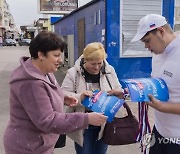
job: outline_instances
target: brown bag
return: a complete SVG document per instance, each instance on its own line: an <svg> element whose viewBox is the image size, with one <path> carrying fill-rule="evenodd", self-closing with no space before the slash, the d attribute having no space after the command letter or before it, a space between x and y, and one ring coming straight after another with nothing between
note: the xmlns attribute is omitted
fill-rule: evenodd
<svg viewBox="0 0 180 154"><path fill-rule="evenodd" d="M103 135L103 139L106 144L111 145L124 145L129 144L136 143L136 137L138 133L139 128L139 124L137 120L133 115L129 107L125 102L123 106L126 108L128 115L128 116L121 118L114 117L114 121L110 123L106 123Z"/></svg>

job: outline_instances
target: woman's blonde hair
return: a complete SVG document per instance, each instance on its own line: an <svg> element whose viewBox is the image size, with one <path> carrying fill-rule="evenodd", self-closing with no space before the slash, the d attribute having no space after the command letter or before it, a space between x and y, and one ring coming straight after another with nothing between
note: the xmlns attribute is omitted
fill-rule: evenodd
<svg viewBox="0 0 180 154"><path fill-rule="evenodd" d="M89 44L84 48L83 52L83 56L85 60L88 60L101 59L105 60L107 56L104 48L102 43L98 42L94 42Z"/></svg>

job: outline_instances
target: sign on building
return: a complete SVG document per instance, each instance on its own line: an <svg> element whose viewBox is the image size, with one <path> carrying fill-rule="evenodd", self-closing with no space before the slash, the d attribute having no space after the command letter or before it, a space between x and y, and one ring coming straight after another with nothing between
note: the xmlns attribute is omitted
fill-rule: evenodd
<svg viewBox="0 0 180 154"><path fill-rule="evenodd" d="M55 14L67 14L78 8L78 0L38 0L38 12L40 13Z"/></svg>

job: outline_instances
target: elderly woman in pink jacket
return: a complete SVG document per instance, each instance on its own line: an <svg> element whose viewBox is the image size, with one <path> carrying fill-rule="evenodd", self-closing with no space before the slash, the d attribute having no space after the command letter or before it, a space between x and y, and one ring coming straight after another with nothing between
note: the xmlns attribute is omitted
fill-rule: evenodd
<svg viewBox="0 0 180 154"><path fill-rule="evenodd" d="M84 96L84 92L86 91L98 89L104 91L110 91L110 94L118 95L121 99L123 95L121 87L114 69L106 60L106 54L104 48L102 44L98 42L94 42L87 45L83 51L83 55L76 61L74 66L68 70L64 80L61 87L68 94L74 96L81 102L81 97ZM104 126L100 127L101 126L95 126L89 125L87 129L82 128L82 129L72 133L68 133L68 136L75 141L75 149L77 154L106 154L107 149L107 145L103 142L102 137ZM68 107L67 112L73 112L77 113L78 112L89 113L93 112L87 109L80 103L75 107Z"/></svg>
<svg viewBox="0 0 180 154"><path fill-rule="evenodd" d="M77 100L73 97L64 96L64 95L53 74L58 68L61 61L61 56L64 46L64 42L55 34L51 32L41 32L31 41L29 49L31 57L24 57L20 59L21 65L12 72L10 82L10 119L7 127L5 131L3 141L6 154L52 154L54 147L60 133L61 134L68 133L74 131L87 128L89 124L99 126L106 122L107 117L99 113L63 113L63 108L64 104L69 106L73 106L77 105Z"/></svg>

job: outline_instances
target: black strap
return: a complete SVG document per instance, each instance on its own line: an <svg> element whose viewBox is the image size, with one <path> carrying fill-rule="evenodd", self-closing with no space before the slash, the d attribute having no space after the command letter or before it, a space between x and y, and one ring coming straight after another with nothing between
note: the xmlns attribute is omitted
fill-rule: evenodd
<svg viewBox="0 0 180 154"><path fill-rule="evenodd" d="M126 102L124 102L123 107L124 105L124 109L125 107L128 114L128 116L133 117L133 116L132 112L130 108Z"/></svg>
<svg viewBox="0 0 180 154"><path fill-rule="evenodd" d="M76 70L75 81L74 88L74 92L77 93L77 76L78 72Z"/></svg>
<svg viewBox="0 0 180 154"><path fill-rule="evenodd" d="M111 84L106 74L105 75L106 79L112 91L112 89L113 89Z"/></svg>

